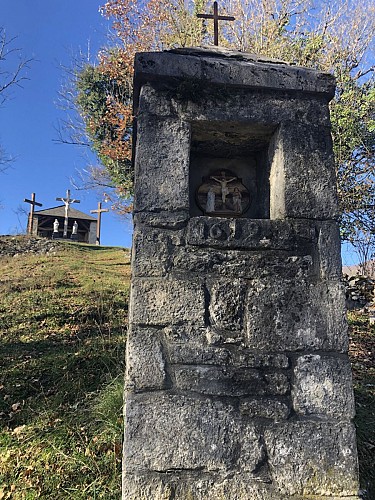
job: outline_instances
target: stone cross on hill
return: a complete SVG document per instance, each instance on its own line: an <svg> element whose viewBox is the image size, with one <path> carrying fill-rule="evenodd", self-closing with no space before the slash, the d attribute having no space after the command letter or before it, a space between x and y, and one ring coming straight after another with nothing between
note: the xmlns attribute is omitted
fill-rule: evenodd
<svg viewBox="0 0 375 500"><path fill-rule="evenodd" d="M66 198L61 197L57 197L56 200L58 201L62 201L65 205L65 214L64 225L63 238L67 238L68 224L68 220L69 210L70 204L75 203L80 203L80 200L70 198L70 192L69 188L66 192Z"/></svg>
<svg viewBox="0 0 375 500"><path fill-rule="evenodd" d="M220 16L218 13L218 4L216 0L214 3L214 11L213 15L211 14L197 14L198 19L199 18L208 19L213 19L214 21L214 45L217 46L219 45L218 40L218 33L219 35L218 26L218 21L221 20L233 21L236 19L232 16Z"/></svg>

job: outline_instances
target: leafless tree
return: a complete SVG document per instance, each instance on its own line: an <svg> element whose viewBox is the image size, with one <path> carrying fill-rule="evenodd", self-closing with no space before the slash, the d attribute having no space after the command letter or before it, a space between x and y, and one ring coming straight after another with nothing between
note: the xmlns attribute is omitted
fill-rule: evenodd
<svg viewBox="0 0 375 500"><path fill-rule="evenodd" d="M17 216L18 224L18 225L13 228L13 232L16 234L26 234L26 230L28 217L29 216L28 212L23 205L18 205L16 209L12 212Z"/></svg>
<svg viewBox="0 0 375 500"><path fill-rule="evenodd" d="M28 79L26 75L26 71L29 66L31 59L24 58L21 53L21 49L16 46L16 37L8 38L4 28L0 26L0 106L10 97L12 88L17 87L21 87L23 81ZM4 171L12 160L12 156L8 155L0 144L0 172Z"/></svg>

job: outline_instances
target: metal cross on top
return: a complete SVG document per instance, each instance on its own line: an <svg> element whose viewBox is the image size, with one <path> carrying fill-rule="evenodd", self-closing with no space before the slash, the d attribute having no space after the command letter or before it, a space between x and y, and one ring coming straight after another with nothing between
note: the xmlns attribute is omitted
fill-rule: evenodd
<svg viewBox="0 0 375 500"><path fill-rule="evenodd" d="M235 19L234 17L230 16L219 16L218 11L218 4L216 0L214 3L214 11L213 15L211 14L197 14L197 18L212 19L214 20L214 45L217 46L219 45L218 41L219 37L219 32L218 21L221 20L234 21Z"/></svg>
<svg viewBox="0 0 375 500"><path fill-rule="evenodd" d="M68 225L68 220L69 210L70 204L75 203L80 203L80 200L70 198L70 190L68 189L66 193L66 198L61 197L57 197L56 200L58 201L62 201L65 205L65 211L64 228L63 237L67 239Z"/></svg>

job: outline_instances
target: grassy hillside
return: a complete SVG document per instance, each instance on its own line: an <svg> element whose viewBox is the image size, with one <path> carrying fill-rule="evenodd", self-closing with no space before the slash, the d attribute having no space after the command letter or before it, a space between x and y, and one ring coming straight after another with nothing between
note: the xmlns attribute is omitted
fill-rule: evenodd
<svg viewBox="0 0 375 500"><path fill-rule="evenodd" d="M118 248L107 248L67 243L59 245L52 254L39 256L28 254L0 258L0 499L119 499L122 425L122 387L130 269L128 252ZM367 490L366 499L375 499L375 368L374 364L375 326L369 326L365 316L351 313L350 317L351 331L351 357L354 375L362 488Z"/></svg>
<svg viewBox="0 0 375 500"><path fill-rule="evenodd" d="M97 498L118 499L120 495L120 474L122 419L122 381L124 370L124 351L130 271L129 266L129 253L119 248L107 248L67 243L59 246L53 254L41 256L28 254L0 258L0 338L1 342L0 361L0 498L29 499L37 498L86 499Z"/></svg>
<svg viewBox="0 0 375 500"><path fill-rule="evenodd" d="M356 416L355 421L357 429L358 451L359 457L360 479L363 492L363 498L367 500L375 500L375 325L369 325L367 314L352 313L348 315L350 331L350 349L349 353L352 366L355 399L356 403Z"/></svg>

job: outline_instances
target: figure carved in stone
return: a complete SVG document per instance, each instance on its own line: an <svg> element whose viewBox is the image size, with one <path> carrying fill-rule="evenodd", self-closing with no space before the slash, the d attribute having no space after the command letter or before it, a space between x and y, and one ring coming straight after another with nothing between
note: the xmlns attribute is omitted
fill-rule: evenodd
<svg viewBox="0 0 375 500"><path fill-rule="evenodd" d="M221 176L220 178L213 176L209 177L219 183L221 187L221 194L223 206L224 208L226 204L226 198L230 191L229 192L228 184L238 179L234 177L227 179L226 176L225 171L221 171Z"/></svg>
<svg viewBox="0 0 375 500"><path fill-rule="evenodd" d="M206 212L209 213L214 212L215 210L215 192L213 188L214 187L210 187L209 192L208 190L207 195Z"/></svg>
<svg viewBox="0 0 375 500"><path fill-rule="evenodd" d="M214 171L208 176L202 178L202 183L198 188L196 194L196 200L199 207L205 214L212 216L231 217L236 216L240 216L246 211L250 204L250 195L249 191L243 183L241 179L235 175L232 171L222 169L219 171Z"/></svg>
<svg viewBox="0 0 375 500"><path fill-rule="evenodd" d="M242 211L242 196L240 191L238 187L235 187L232 195L233 201L233 207L235 212L241 213Z"/></svg>

